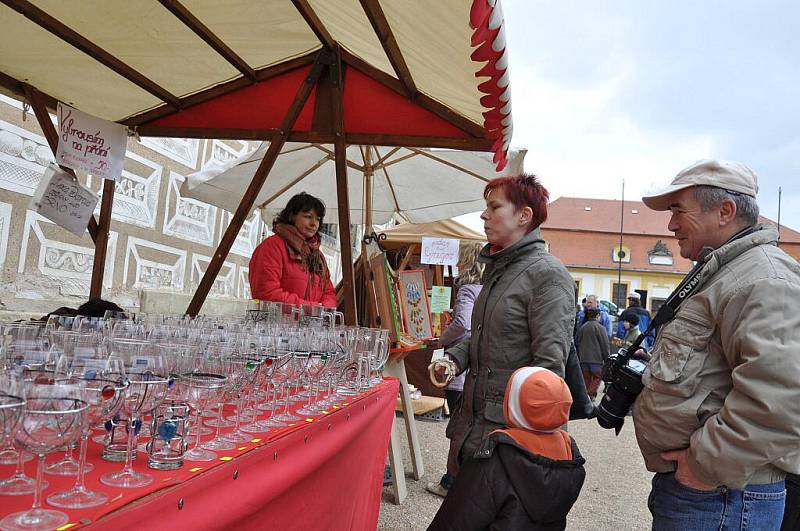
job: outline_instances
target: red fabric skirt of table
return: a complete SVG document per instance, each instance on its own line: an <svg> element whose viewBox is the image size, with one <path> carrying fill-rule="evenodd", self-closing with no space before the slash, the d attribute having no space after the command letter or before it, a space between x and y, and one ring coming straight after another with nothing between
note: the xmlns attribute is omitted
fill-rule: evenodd
<svg viewBox="0 0 800 531"><path fill-rule="evenodd" d="M105 472L121 470L123 464L104 461L100 457L102 445L89 442L88 459L96 468L85 476L87 488L108 494L110 501L107 505L89 509L65 511L71 519L61 530L88 525L94 529L236 529L375 530L379 512L386 452L391 431L398 388L397 379L387 379L382 383L319 417L304 419L292 425L263 434L256 434L251 442L240 444L235 450L218 452L218 460L211 462L186 462L182 468L172 471L158 471L147 468L145 454L134 462L135 469L149 472L156 478L152 485L139 489L119 489L102 485L98 479ZM32 495L20 496L0 496L0 518L10 513L30 508ZM76 478L44 475L49 485L42 496L71 488ZM0 480L13 474L14 466L4 465L0 467ZM35 459L26 463L25 472L34 478L36 463ZM48 463L60 459L64 453L57 452L48 456Z"/></svg>

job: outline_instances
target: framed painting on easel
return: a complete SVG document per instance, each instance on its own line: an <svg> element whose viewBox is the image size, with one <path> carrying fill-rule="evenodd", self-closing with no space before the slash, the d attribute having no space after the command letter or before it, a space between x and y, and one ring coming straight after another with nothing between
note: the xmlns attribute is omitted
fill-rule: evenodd
<svg viewBox="0 0 800 531"><path fill-rule="evenodd" d="M407 270L398 272L399 292L406 333L418 339L428 339L433 337L431 317L424 270Z"/></svg>
<svg viewBox="0 0 800 531"><path fill-rule="evenodd" d="M393 343L399 340L402 330L399 315L397 308L391 275L385 253L380 253L371 258L370 262L371 278L374 284L379 327L388 329L390 333L390 338Z"/></svg>

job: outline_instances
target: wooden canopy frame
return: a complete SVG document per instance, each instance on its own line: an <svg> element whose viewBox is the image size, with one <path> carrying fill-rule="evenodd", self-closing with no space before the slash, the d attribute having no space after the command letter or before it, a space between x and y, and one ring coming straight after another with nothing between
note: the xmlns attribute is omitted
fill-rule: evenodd
<svg viewBox="0 0 800 531"><path fill-rule="evenodd" d="M178 0L158 0L166 9L241 73L241 77L184 97L178 97L27 0L0 0L5 5L163 102L157 107L119 121L142 136L255 140L268 140L270 145L228 226L187 309L188 315L197 316L236 237L285 142L300 141L333 144L335 164L346 323L355 324L356 316L346 159L346 145L421 147L432 147L497 152L498 136L418 90L401 50L378 0L359 0L362 7L397 77L393 77L342 48L332 36L307 0L290 0L322 45L321 49L265 68L253 69ZM304 71L302 81L278 126L255 128L168 125L171 118L180 117L260 84L294 75ZM437 133L358 132L346 130L345 99L345 75L349 68L394 98L401 98L409 111L424 113L422 121L438 124ZM91 219L88 228L96 247L89 297L101 297L102 286L114 191L114 181L105 180L99 220ZM56 151L58 136L48 114L48 108L55 110L58 100L25 82L0 72L0 86L26 100L31 106L52 150ZM492 10L484 0L473 0L472 21L480 17L482 27L496 33L489 20ZM296 128L297 120L313 93L315 98L310 128Z"/></svg>

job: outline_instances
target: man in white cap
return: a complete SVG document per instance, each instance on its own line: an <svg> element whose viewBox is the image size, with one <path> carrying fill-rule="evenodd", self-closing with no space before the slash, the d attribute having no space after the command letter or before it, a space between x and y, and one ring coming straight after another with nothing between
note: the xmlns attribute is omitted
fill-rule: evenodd
<svg viewBox="0 0 800 531"><path fill-rule="evenodd" d="M673 319L660 327L650 363L643 377L644 389L633 406L637 439L648 470L656 472L648 502L655 530L758 529L779 529L784 509L786 473L800 473L800 265L776 246L777 230L758 224L757 177L753 171L740 163L704 160L682 170L665 190L642 199L653 210L672 211L668 227L678 240L681 256L699 262L702 273L696 286L678 308Z"/></svg>

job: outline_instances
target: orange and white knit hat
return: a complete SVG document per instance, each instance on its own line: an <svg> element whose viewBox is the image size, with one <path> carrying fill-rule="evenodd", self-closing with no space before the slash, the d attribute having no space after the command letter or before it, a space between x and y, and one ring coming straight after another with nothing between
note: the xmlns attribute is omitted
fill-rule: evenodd
<svg viewBox="0 0 800 531"><path fill-rule="evenodd" d="M515 371L509 380L506 389L504 403L504 414L509 427L544 433L553 433L559 430L561 426L567 423L572 402L571 394L567 385L563 379L548 369L540 367L529 367L525 366Z"/></svg>

